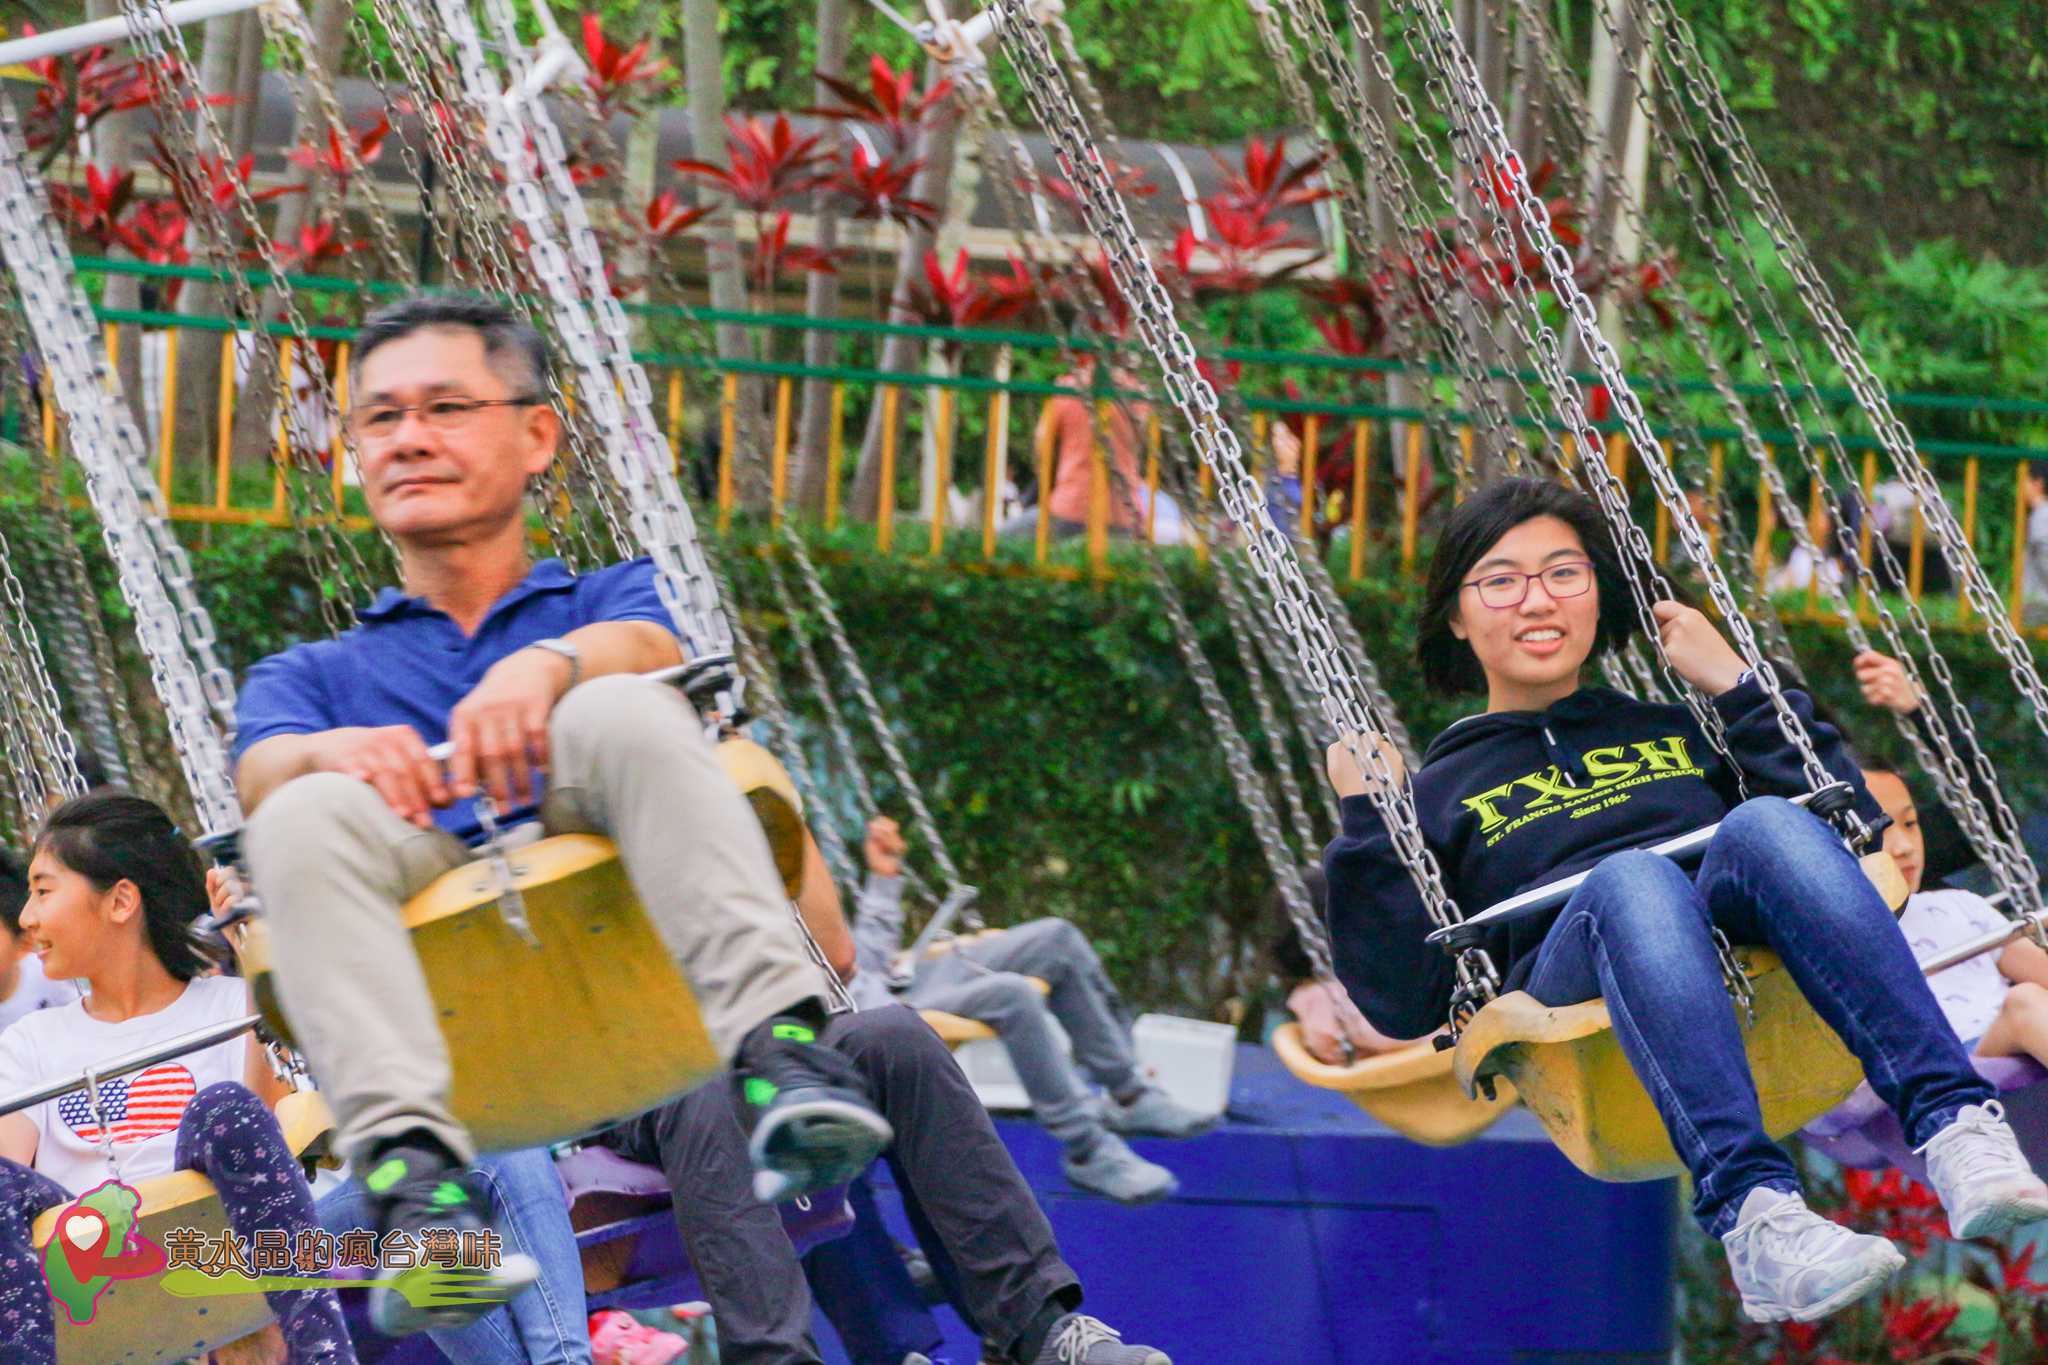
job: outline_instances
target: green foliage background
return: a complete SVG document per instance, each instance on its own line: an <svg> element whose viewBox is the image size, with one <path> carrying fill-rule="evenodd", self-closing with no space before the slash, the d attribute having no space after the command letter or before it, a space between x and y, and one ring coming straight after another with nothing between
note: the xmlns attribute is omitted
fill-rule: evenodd
<svg viewBox="0 0 2048 1365"><path fill-rule="evenodd" d="M877 554L854 533L818 541L820 567L959 864L993 923L1057 913L1084 927L1135 1006L1226 1016L1233 998L1255 1006L1267 994L1270 879L1179 659L1155 595L1129 564L1100 582ZM238 674L257 658L322 631L311 583L290 535L261 529L215 527L188 534L202 599L214 616L224 660ZM2044 743L1992 654L1976 637L1957 635L1943 646L2019 807L2039 810L2048 794L2048 766L2026 761ZM1348 601L1402 715L1423 741L1465 709L1423 695L1411 656L1415 599L1402 585L1375 580L1347 590ZM1856 698L1839 632L1795 624L1793 640L1824 698L1873 749L1908 758ZM1215 667L1240 717L1254 716L1206 571L1176 555L1171 560ZM727 543L727 560L756 631L774 643L785 680L799 677L789 620L757 606L770 601L756 541L742 535ZM118 593L103 583L100 605L122 650L130 700L149 721L154 706ZM815 770L825 771L829 757L815 697L793 696ZM33 533L18 503L0 500L0 530L17 543ZM862 739L885 808L905 814L876 751ZM858 837L850 794L842 779L832 791L842 829ZM46 648L57 626L30 585ZM1256 725L1245 727L1255 753L1265 755ZM1308 779L1308 756L1296 748L1297 768Z"/></svg>

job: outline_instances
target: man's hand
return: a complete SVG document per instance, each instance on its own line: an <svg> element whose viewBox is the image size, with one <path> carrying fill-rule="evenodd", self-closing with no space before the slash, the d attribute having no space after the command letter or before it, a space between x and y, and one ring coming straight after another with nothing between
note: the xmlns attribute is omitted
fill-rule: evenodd
<svg viewBox="0 0 2048 1365"><path fill-rule="evenodd" d="M1918 710L1924 699L1908 675L1901 661L1872 649L1859 652L1852 663L1856 678L1865 701L1900 715L1909 715Z"/></svg>
<svg viewBox="0 0 2048 1365"><path fill-rule="evenodd" d="M868 821L864 836L863 851L867 867L871 874L882 877L895 877L901 875L904 855L907 845L896 822L892 818L877 815Z"/></svg>
<svg viewBox="0 0 2048 1365"><path fill-rule="evenodd" d="M453 798L439 763L429 756L426 744L410 726L353 727L324 732L312 757L312 770L338 772L371 785L399 817L423 829L432 827L431 809L448 805Z"/></svg>
<svg viewBox="0 0 2048 1365"><path fill-rule="evenodd" d="M1741 656L1730 646L1707 616L1698 610L1667 599L1652 606L1666 657L1681 677L1710 696L1717 696L1733 688L1747 667Z"/></svg>
<svg viewBox="0 0 2048 1365"><path fill-rule="evenodd" d="M1388 769L1392 782L1398 786L1405 775L1405 764L1398 748L1387 738L1380 736L1353 736L1332 743L1326 752L1326 773L1338 797L1362 795L1379 785L1376 777L1352 755L1351 744L1376 746Z"/></svg>
<svg viewBox="0 0 2048 1365"><path fill-rule="evenodd" d="M500 807L532 803L537 789L535 775L545 775L549 761L549 721L552 710L567 689L574 669L568 660L548 650L525 648L506 656L488 670L475 689L452 709L448 732L453 749L448 771L457 797L474 796L480 782Z"/></svg>

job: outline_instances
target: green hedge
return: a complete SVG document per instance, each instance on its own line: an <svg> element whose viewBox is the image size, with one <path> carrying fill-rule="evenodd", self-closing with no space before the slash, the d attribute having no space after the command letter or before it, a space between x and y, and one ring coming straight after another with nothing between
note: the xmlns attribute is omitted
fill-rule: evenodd
<svg viewBox="0 0 2048 1365"><path fill-rule="evenodd" d="M1134 1004L1212 1014L1265 995L1268 877L1152 591L1129 564L1108 581L1071 580L875 554L856 532L820 541L820 567L961 866L994 922L1058 913L1085 927ZM224 660L238 671L260 656L320 631L315 594L290 536L257 528L193 528L188 536L202 595L217 620ZM1409 654L1415 603L1400 588L1366 583L1347 595L1401 712L1421 737L1436 733L1458 710L1424 698ZM2042 742L1995 658L1978 638L1957 636L1947 654L1994 755L2036 755ZM1898 747L1887 726L1873 724L1846 671L1818 663L1846 657L1840 633L1798 624L1791 632L1825 699L1879 751ZM1253 715L1207 572L1177 554L1171 561L1217 670L1241 717ZM777 648L785 679L799 678L786 620L758 608L770 600L756 544L741 538L728 556L750 620ZM2002 763L2016 801L2035 809L2047 798L2040 766L2013 758ZM814 697L793 698L816 765L827 758ZM877 754L868 763L890 812L904 814ZM147 710L146 677L129 648L128 673L135 702ZM108 586L101 605L125 634L119 599ZM835 784L844 828L856 834L844 783ZM15 507L0 511L9 538L25 534ZM1259 732L1248 724L1253 750L1265 761Z"/></svg>

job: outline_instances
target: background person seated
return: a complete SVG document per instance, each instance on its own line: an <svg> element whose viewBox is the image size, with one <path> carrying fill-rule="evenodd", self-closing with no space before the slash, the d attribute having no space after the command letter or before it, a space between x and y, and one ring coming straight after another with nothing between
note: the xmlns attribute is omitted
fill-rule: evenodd
<svg viewBox="0 0 2048 1365"><path fill-rule="evenodd" d="M1956 964L1928 978L1945 1018L1976 1055L2005 1057L2025 1055L2048 1066L2048 953L2023 936L2001 948ZM1892 820L1884 842L1911 892L1898 921L1917 961L1924 963L1967 942L2008 926L2010 921L1980 895L1959 888L1921 890L1924 862L1918 811L1902 775L1881 763L1867 762L1862 766L1865 783Z"/></svg>
<svg viewBox="0 0 2048 1365"><path fill-rule="evenodd" d="M1277 888L1268 901L1268 916L1282 927L1271 948L1286 994L1286 1008L1299 1025L1304 1046L1315 1059L1332 1066L1345 1065L1344 1042L1348 1039L1354 1059L1378 1055L1408 1046L1410 1040L1393 1039L1373 1028L1354 1004L1341 982L1315 980L1313 967ZM1304 866L1301 875L1318 918L1326 914L1327 882L1320 866Z"/></svg>
<svg viewBox="0 0 2048 1365"><path fill-rule="evenodd" d="M43 972L41 959L33 950L33 944L21 934L20 915L28 893L25 873L12 855L0 850L0 1031L36 1010L67 1004L79 998L80 991L70 983L50 981Z"/></svg>
<svg viewBox="0 0 2048 1365"><path fill-rule="evenodd" d="M1116 993L1086 937L1064 920L1044 918L959 943L910 966L911 980L899 995L892 996L890 978L903 939L902 860L906 845L894 820L879 816L868 822L863 847L868 873L853 934L860 971L851 984L864 1007L898 999L914 1008L945 1011L985 1023L1001 1038L1041 1123L1063 1143L1062 1171L1074 1185L1132 1204L1165 1197L1177 1187L1170 1172L1135 1155L1117 1133L1188 1138L1210 1125L1143 1081ZM1073 1043L1075 1061L1068 1061L1049 1025L1056 1018ZM1084 1071L1107 1092L1100 1104L1078 1072ZM1049 983L1050 992L1042 995L1032 978Z"/></svg>

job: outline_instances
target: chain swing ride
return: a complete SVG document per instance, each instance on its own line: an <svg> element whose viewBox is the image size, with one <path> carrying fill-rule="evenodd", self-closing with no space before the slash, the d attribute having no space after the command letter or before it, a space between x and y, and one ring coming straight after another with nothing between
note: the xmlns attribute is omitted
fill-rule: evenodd
<svg viewBox="0 0 2048 1365"><path fill-rule="evenodd" d="M1468 1093L1508 1080L1570 1156L1592 1174L1625 1179L1668 1173L1676 1164L1646 1098L1617 1049L1602 1005L1546 1011L1500 990L1477 930L1556 903L1570 888L1546 888L1470 918L1447 894L1409 799L1390 776L1373 739L1409 748L1369 662L1287 536L1269 524L1232 429L1234 415L1204 377L1103 158L1107 127L1092 131L1046 28L1057 21L1057 5L1004 0L962 24L939 18L923 27L928 49L960 61L995 39L1050 138L1185 433L1186 444L1213 476L1223 512L1245 535L1250 576L1226 593L1242 641L1248 602L1257 642L1291 699L1311 697L1366 770L1382 780L1369 789L1456 965L1455 1049L1423 1043L1404 1053L1326 1069L1283 1032L1281 1052L1307 1078L1351 1093L1364 1108L1422 1098L1413 1134L1439 1142L1469 1135L1493 1113L1506 1089L1460 1102L1446 1084L1453 1073ZM523 234L528 268L546 291L555 336L573 363L580 421L570 423L583 487L608 515L616 501L636 542L653 554L665 598L695 660L730 658L732 633L650 411L645 376L631 360L622 318L540 94L563 70L563 46L550 23L536 60L528 61L508 0L489 0L510 89L502 89L468 6L435 0L431 16L403 0L378 0L395 33L394 58L419 78L436 52L453 50L461 94L506 179L500 197ZM18 128L2 127L0 166L9 260L168 711L182 766L209 834L226 835L239 823L215 723L231 715L232 686L212 656L211 629L192 595L188 565L165 527L157 492L140 471L140 439L90 391L99 385L96 340L61 242L33 219L41 188L14 149ZM1429 0L1395 0L1401 40L1425 81L1433 112L1450 126L1458 159L1473 178L1501 187L1473 208L1509 260L1530 252L1571 323L1571 344L1591 360L1687 554L1702 570L1714 606L1763 686L1812 789L1811 804L1854 846L1864 834L1819 762L1774 669L1770 624L1760 629L1743 613L1767 605L1750 584L1733 583L1599 323L1471 59L1445 14ZM1658 37L1642 46L1641 62L1660 62L1658 89L1682 92L1658 104L1686 109L1686 118L1650 119L1662 155L1682 170L1685 152L1723 219L1734 217L1716 162L1762 219L1800 286L1800 301L1821 331L2024 695L2048 703L2033 662L1888 404L1668 0L1631 0L1628 17ZM1512 358L1534 364L1534 390L1511 363L1511 400L1491 366L1498 348L1467 313L1437 295L1416 310L1457 372L1456 389L1479 416L1482 440L1513 469L1530 459L1595 496L1618 538L1638 615L1668 590L1624 487L1598 460L1570 456L1601 448L1576 381L1567 374L1565 340L1543 319L1531 272L1517 272L1509 309ZM2001 887L2020 932L2040 932L2042 900L2015 821L1972 734L1967 711L1914 603L1906 619L1939 688L1925 735L1909 737ZM1765 953L1726 955L1729 986L1751 1020L1749 1047L1775 1136L1830 1106L1856 1082L1855 1069ZM522 850L516 870L501 851L409 909L409 921L468 916L514 945L569 906L617 896L616 859L595 841L551 854ZM1300 42L1381 192L1420 204L1400 148L1358 87L1320 5L1279 0L1279 14L1256 2L1267 47ZM823 618L944 883L935 920L968 910L972 889L963 886L806 558L798 557L799 578ZM1743 424L1744 453L1757 461L1779 517L1812 550L1812 538L1798 504L1752 425ZM1382 39L1357 3L1347 6L1354 36L1395 95L1402 123L1418 126ZM164 34L183 56L176 27L153 0L126 6L131 36L153 57L170 64ZM1273 868L1318 975L1329 976L1327 949L1297 874ZM1803 370L1771 381L1810 476L1825 477L1827 463L1793 410L1792 393L1814 391ZM1665 659L1632 660L1637 680L1693 707L1710 738L1720 727L1700 697L1678 680ZM1887 644L1921 678L1907 635L1876 592L1870 569L1851 554ZM1366 244L1357 186L1338 176L1341 219L1358 246ZM752 791L773 793L795 828L796 790L774 772L748 778ZM1445 170L1425 156L1437 193L1458 209L1460 228L1481 236ZM1538 452L1524 451L1514 414L1552 408ZM1734 297L1702 200L1689 198L1696 231ZM193 148L218 134L202 101L187 124L172 119ZM329 408L334 403L301 318L286 309ZM717 677L707 689L727 716L738 712L737 683ZM536 1115L531 1132L572 1126L573 1105ZM1823 422L1820 442L1839 473L1847 465L1838 435ZM458 1043L458 1111L466 1094L462 1061L491 1045ZM828 858L843 878L851 867L842 842L828 839ZM510 286L518 276L501 247L493 282ZM303 528L332 527L317 506L293 521ZM1555 47L1538 40L1548 76L1557 84ZM644 1087L701 1074L701 1059ZM1447 1111L1474 1105L1447 1127L1422 1131ZM318 432L297 433L293 449L319 450ZM1859 649L1869 642L1854 611L1844 611ZM1261 828L1270 862L1288 847ZM1540 32L1543 17L1525 3L1516 12ZM1882 858L1865 862L1890 895ZM1290 815L1307 826L1306 808L1290 794ZM1634 99L1647 102L1650 81L1633 80ZM1246 798L1274 822L1270 797ZM497 1037L508 1021L485 1021L482 1036ZM1297 100L1315 93L1298 79L1288 83ZM479 1111L479 1129L495 1135L494 1117ZM1412 242L1419 258L1434 250L1426 236ZM1426 419L1441 430L1432 391ZM505 1133L530 1131L500 1114Z"/></svg>

